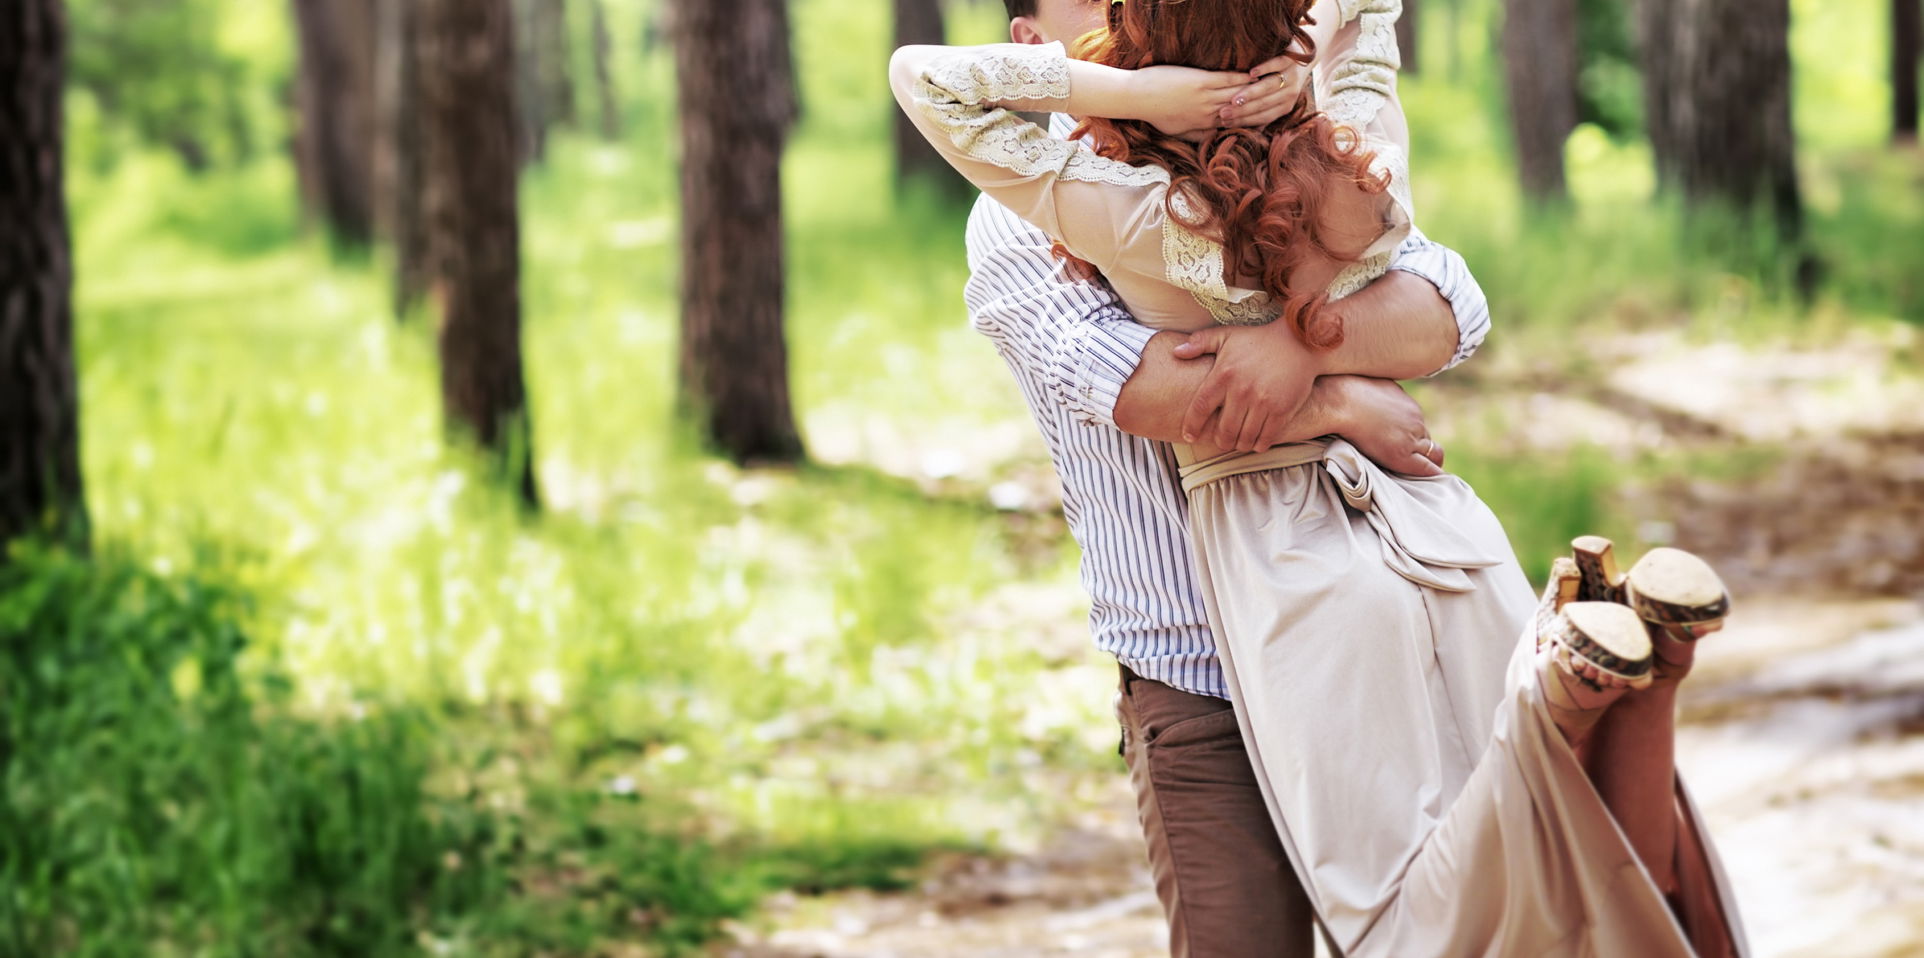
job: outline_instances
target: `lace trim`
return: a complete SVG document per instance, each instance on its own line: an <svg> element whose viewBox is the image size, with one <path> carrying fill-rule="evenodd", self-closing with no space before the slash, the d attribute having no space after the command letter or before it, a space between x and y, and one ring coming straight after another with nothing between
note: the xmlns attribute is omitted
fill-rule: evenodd
<svg viewBox="0 0 1924 958"><path fill-rule="evenodd" d="M1229 288L1225 276L1224 250L1219 243L1191 229L1188 224L1197 218L1197 212L1182 192L1171 193L1170 205L1174 215L1166 216L1163 232L1163 256L1167 281L1190 294L1218 323L1228 325L1265 325L1278 316L1266 292Z"/></svg>
<svg viewBox="0 0 1924 958"><path fill-rule="evenodd" d="M1280 312L1266 292L1228 287L1224 251L1220 244L1186 226L1197 214L1184 195L1176 193L1171 204L1177 215L1166 218L1163 234L1163 254L1168 282L1185 290L1222 325L1264 325L1275 320ZM1328 287L1328 300L1335 301L1355 294L1386 273L1396 250L1412 232L1406 158L1402 150L1392 144L1372 144L1378 151L1372 170L1391 174L1390 197L1392 201L1383 233L1358 261L1343 269Z"/></svg>
<svg viewBox="0 0 1924 958"><path fill-rule="evenodd" d="M984 104L1013 100L1065 100L1070 92L1069 62L1061 43L1043 45L1002 45L993 52L974 51L946 55L933 61L916 83L915 98L927 115L948 134L955 147L974 159L1010 170L1022 176L1054 174L1063 179L1128 187L1165 185L1171 180L1167 171L1155 166L1134 166L1100 156L1085 146L1057 138L1000 106L984 110Z"/></svg>
<svg viewBox="0 0 1924 958"><path fill-rule="evenodd" d="M1058 42L1044 45L1003 44L992 48L951 53L937 57L925 69L920 85L948 93L949 97L930 97L972 106L1015 99L1032 100L1066 99L1070 91L1069 63L1063 45Z"/></svg>
<svg viewBox="0 0 1924 958"><path fill-rule="evenodd" d="M1395 93L1397 73L1402 63L1394 25L1402 14L1402 0L1339 0L1344 24L1357 19L1359 34L1349 61L1338 75L1331 79L1329 93L1320 104L1325 114L1336 124L1362 130L1370 125Z"/></svg>
<svg viewBox="0 0 1924 958"><path fill-rule="evenodd" d="M1166 186L1172 181L1168 170L1155 165L1135 166L1101 156L1085 146L1078 148L1058 174L1063 179L1107 184L1126 187L1136 187L1160 185Z"/></svg>
<svg viewBox="0 0 1924 958"><path fill-rule="evenodd" d="M1392 258L1392 253L1381 253L1365 258L1345 268L1329 285L1327 296L1329 302L1334 302L1359 292L1387 272Z"/></svg>

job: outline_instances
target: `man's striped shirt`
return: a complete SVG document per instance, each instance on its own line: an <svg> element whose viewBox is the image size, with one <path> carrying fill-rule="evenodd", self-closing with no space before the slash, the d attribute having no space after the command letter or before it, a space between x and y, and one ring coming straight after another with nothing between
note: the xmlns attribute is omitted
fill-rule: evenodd
<svg viewBox="0 0 1924 958"><path fill-rule="evenodd" d="M964 293L973 326L992 339L1014 375L1045 439L1062 485L1066 519L1082 551L1081 579L1092 600L1091 625L1095 643L1140 676L1194 693L1228 698L1191 553L1186 503L1170 446L1121 432L1114 420L1115 401L1155 331L1134 322L1113 293L1100 283L1071 279L1051 254L1051 240L998 203L983 196L978 202L968 224L967 245L972 276ZM1415 232L1397 251L1391 266L1430 280L1453 306L1460 330L1459 348L1446 369L1467 359L1482 342L1489 326L1488 302L1460 256Z"/></svg>

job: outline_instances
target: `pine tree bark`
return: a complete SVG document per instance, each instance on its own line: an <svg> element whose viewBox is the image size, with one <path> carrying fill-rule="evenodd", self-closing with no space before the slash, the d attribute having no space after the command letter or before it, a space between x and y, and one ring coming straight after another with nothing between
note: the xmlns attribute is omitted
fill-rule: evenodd
<svg viewBox="0 0 1924 958"><path fill-rule="evenodd" d="M897 183L920 180L937 184L947 191L960 194L966 191L968 183L954 171L901 110L890 110L893 120ZM940 45L945 41L945 28L940 0L893 0L895 46L918 44Z"/></svg>
<svg viewBox="0 0 1924 958"><path fill-rule="evenodd" d="M407 317L429 287L427 238L421 165L423 148L418 121L419 91L415 49L416 14L413 0L377 0L376 99L375 223L378 235L391 244L393 264L392 309L397 319Z"/></svg>
<svg viewBox="0 0 1924 958"><path fill-rule="evenodd" d="M1915 144L1918 140L1920 104L1919 77L1920 66L1924 64L1924 0L1892 0L1893 19L1892 36L1893 110L1893 137L1895 142Z"/></svg>
<svg viewBox="0 0 1924 958"><path fill-rule="evenodd" d="M785 139L797 115L785 0L674 0L672 25L678 76L681 141L682 332L679 361L681 403L709 443L736 462L788 462L800 459L803 451L790 403L783 325L784 291L781 161Z"/></svg>
<svg viewBox="0 0 1924 958"><path fill-rule="evenodd" d="M64 131L63 98L66 32L65 11L59 0L14 0L0 12L0 563L6 562L6 543L25 534L44 533L81 549L87 544L88 528L79 452L79 401L73 348L71 251L63 182Z"/></svg>
<svg viewBox="0 0 1924 958"><path fill-rule="evenodd" d="M1791 64L1789 50L1789 0L1640 0L1638 22L1644 72L1646 116L1660 183L1692 204L1712 203L1771 215L1784 236L1797 236L1802 228L1802 206L1795 165L1795 142L1791 108Z"/></svg>
<svg viewBox="0 0 1924 958"><path fill-rule="evenodd" d="M1402 14L1396 25L1396 30L1401 61L1400 72L1413 76L1418 74L1420 64L1418 35L1420 0L1404 0Z"/></svg>
<svg viewBox="0 0 1924 958"><path fill-rule="evenodd" d="M1559 202L1567 198L1563 147L1577 123L1578 94L1577 24L1574 0L1506 0L1502 40L1515 148L1522 189L1535 202Z"/></svg>
<svg viewBox="0 0 1924 958"><path fill-rule="evenodd" d="M375 0L294 0L299 64L296 91L298 122L295 138L296 166L306 207L337 239L354 245L370 240L374 228L375 54Z"/></svg>
<svg viewBox="0 0 1924 958"><path fill-rule="evenodd" d="M618 140L621 134L619 104L611 73L611 39L606 19L604 0L588 0L591 21L592 59L599 120L599 130L603 139L611 141Z"/></svg>
<svg viewBox="0 0 1924 958"><path fill-rule="evenodd" d="M514 41L511 0L417 0L416 39L428 246L435 298L440 314L439 340L443 402L451 432L479 443L530 506L539 505L533 470L532 432L527 410L521 358Z"/></svg>

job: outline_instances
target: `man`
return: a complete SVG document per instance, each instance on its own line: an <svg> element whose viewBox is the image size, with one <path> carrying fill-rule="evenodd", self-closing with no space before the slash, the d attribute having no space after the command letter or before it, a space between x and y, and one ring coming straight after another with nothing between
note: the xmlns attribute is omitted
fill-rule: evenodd
<svg viewBox="0 0 1924 958"><path fill-rule="evenodd" d="M1229 702L1195 574L1184 499L1169 443L1193 434L1225 447L1250 448L1337 432L1388 468L1417 475L1440 471L1441 451L1427 437L1420 411L1389 378L1413 378L1455 365L1478 347L1488 326L1487 302L1458 256L1416 234L1399 250L1391 272L1367 289L1332 306L1344 317L1346 341L1319 372L1371 375L1321 375L1302 408L1293 408L1304 371L1275 357L1300 356L1285 325L1216 328L1188 337L1137 326L1106 286L1070 278L1053 258L1049 238L985 196L972 213L967 236L972 277L965 294L973 325L992 339L1012 370L1050 450L1063 486L1065 515L1083 552L1082 579L1092 598L1092 629L1097 646L1117 656L1122 674L1116 709L1156 887L1170 925L1171 954L1180 958L1312 955L1313 915L1270 820ZM1005 0L1015 42L1041 43L1072 39L1103 24L1110 0ZM1286 73L1261 79L1225 114L1224 122L1265 125L1288 108L1299 80ZM1071 125L1057 116L1053 130L1065 136ZM1244 423L1272 423L1246 435Z"/></svg>

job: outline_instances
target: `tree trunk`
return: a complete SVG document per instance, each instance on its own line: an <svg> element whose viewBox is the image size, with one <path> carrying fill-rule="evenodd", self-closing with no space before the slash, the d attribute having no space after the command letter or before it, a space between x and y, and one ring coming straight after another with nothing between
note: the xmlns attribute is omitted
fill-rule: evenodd
<svg viewBox="0 0 1924 958"><path fill-rule="evenodd" d="M1897 143L1916 143L1918 139L1920 103L1919 90L1919 69L1924 60L1924 0L1892 0L1893 18L1892 45L1893 101L1893 137Z"/></svg>
<svg viewBox="0 0 1924 958"><path fill-rule="evenodd" d="M611 74L611 39L606 20L604 0L588 0L590 9L592 40L592 59L598 110L600 133L603 139L612 141L620 138L621 130L619 105Z"/></svg>
<svg viewBox="0 0 1924 958"><path fill-rule="evenodd" d="M71 301L72 265L63 180L63 84L65 65L65 12L59 0L13 0L0 13L0 564L6 561L6 543L27 533L49 533L56 539L84 549L89 535L79 453L79 401L74 357Z"/></svg>
<svg viewBox="0 0 1924 958"><path fill-rule="evenodd" d="M1418 24L1420 5L1420 0L1404 0L1402 13L1396 25L1396 30L1401 62L1400 69L1402 73L1414 76L1419 72Z"/></svg>
<svg viewBox="0 0 1924 958"><path fill-rule="evenodd" d="M540 94L550 125L568 128L573 127L578 119L571 67L572 52L566 0L537 0L536 33L534 45L539 59L537 64Z"/></svg>
<svg viewBox="0 0 1924 958"><path fill-rule="evenodd" d="M901 110L893 109L897 183L920 179L938 184L946 191L959 194L966 191L968 183L956 173ZM945 41L945 28L940 0L893 0L896 47L913 44L939 45Z"/></svg>
<svg viewBox="0 0 1924 958"><path fill-rule="evenodd" d="M1795 166L1795 145L1791 114L1791 65L1788 40L1789 0L1642 0L1639 9L1639 40L1642 47L1647 121L1660 183L1693 204L1720 203L1745 211L1767 209L1785 237L1801 232L1801 201Z"/></svg>
<svg viewBox="0 0 1924 958"><path fill-rule="evenodd" d="M681 122L682 276L681 401L707 441L738 463L798 461L803 452L790 405L783 326L784 288L781 163L784 141L796 114L785 0L675 0L673 24Z"/></svg>
<svg viewBox="0 0 1924 958"><path fill-rule="evenodd" d="M364 243L371 237L375 218L373 208L375 117L375 0L293 0L298 36L299 66L296 93L299 120L295 138L296 165L307 210L319 219L337 239L350 243Z"/></svg>
<svg viewBox="0 0 1924 958"><path fill-rule="evenodd" d="M415 53L417 15L413 0L378 0L376 111L375 218L377 233L391 245L393 258L392 308L397 319L406 317L429 288L428 255L421 166L423 145L419 125L419 74Z"/></svg>
<svg viewBox="0 0 1924 958"><path fill-rule="evenodd" d="M510 0L418 0L416 30L425 207L434 298L440 310L439 338L444 406L451 432L473 439L486 451L531 507L538 504L521 359L514 46Z"/></svg>
<svg viewBox="0 0 1924 958"><path fill-rule="evenodd" d="M1574 0L1506 0L1502 42L1511 110L1513 136L1522 187L1527 197L1538 202L1558 202L1567 198L1563 146L1577 122L1577 32Z"/></svg>
<svg viewBox="0 0 1924 958"><path fill-rule="evenodd" d="M524 162L538 162L545 157L548 134L555 128L571 126L576 121L576 110L569 70L569 51L565 0L514 0L516 18L515 43L517 62L517 92L522 126L521 149Z"/></svg>

